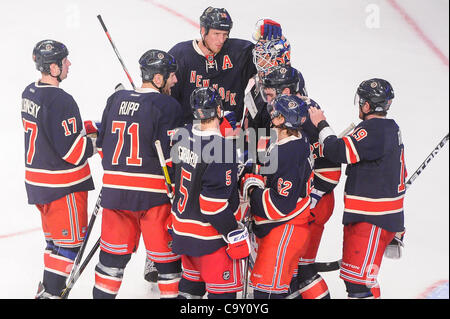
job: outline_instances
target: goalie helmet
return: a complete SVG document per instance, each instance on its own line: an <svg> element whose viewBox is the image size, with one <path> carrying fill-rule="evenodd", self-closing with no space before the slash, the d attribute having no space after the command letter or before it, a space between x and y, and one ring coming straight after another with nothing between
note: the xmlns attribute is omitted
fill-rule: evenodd
<svg viewBox="0 0 450 319"><path fill-rule="evenodd" d="M171 73L177 71L177 63L174 57L170 54L160 50L150 50L145 52L139 60L139 65L140 65L142 80L148 82L152 82L155 74L160 74L163 76L163 80L166 81L169 77Z"/></svg>
<svg viewBox="0 0 450 319"><path fill-rule="evenodd" d="M253 62L256 67L258 72L265 74L270 72L275 66L280 65L285 65L290 64L290 57L291 47L289 42L283 35L281 38L268 41L266 40L261 40L256 43L252 53L253 53Z"/></svg>
<svg viewBox="0 0 450 319"><path fill-rule="evenodd" d="M294 129L299 129L302 125L309 117L308 108L309 108L306 102L300 98L294 95L280 95L275 98L271 103L268 103L267 108L269 114L272 120L277 117L281 115L284 117L284 121L283 126Z"/></svg>
<svg viewBox="0 0 450 319"><path fill-rule="evenodd" d="M214 29L226 31L230 31L233 25L231 17L225 8L215 8L211 7L206 8L200 17L200 26L205 28L205 29L207 35L210 29Z"/></svg>
<svg viewBox="0 0 450 319"><path fill-rule="evenodd" d="M393 89L391 85L388 81L381 79L377 78L373 78L362 82L359 86L356 93L354 102L356 106L362 107L367 101L370 106L370 110L368 114L376 112L382 112L386 113L389 109L391 104L394 97L394 93Z"/></svg>
<svg viewBox="0 0 450 319"><path fill-rule="evenodd" d="M39 72L50 73L50 65L53 63L57 64L62 70L62 60L68 56L68 50L66 46L62 43L57 41L51 40L42 40L36 44L33 50L33 61L35 62L36 68Z"/></svg>
<svg viewBox="0 0 450 319"><path fill-rule="evenodd" d="M195 119L200 120L204 120L216 117L222 117L218 112L217 107L219 106L221 110L223 109L222 100L220 95L214 88L208 87L201 87L195 89L192 93L190 97L190 103L193 114Z"/></svg>

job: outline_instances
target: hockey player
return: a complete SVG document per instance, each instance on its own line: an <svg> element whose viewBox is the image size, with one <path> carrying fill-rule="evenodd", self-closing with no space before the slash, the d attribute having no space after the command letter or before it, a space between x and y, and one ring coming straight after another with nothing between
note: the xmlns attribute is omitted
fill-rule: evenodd
<svg viewBox="0 0 450 319"><path fill-rule="evenodd" d="M256 259L250 278L250 285L254 290L254 299L281 299L288 296L293 275L297 267L299 258L305 253L309 238L310 204L310 193L312 185L312 176L313 161L308 139L299 129L308 116L307 108L305 102L295 96L280 95L268 106L273 126L277 132L278 138L277 142L269 147L270 160L279 161L276 173L259 175L246 173L242 181L243 196L250 199L251 213L254 219L253 228L258 246Z"/></svg>
<svg viewBox="0 0 450 319"><path fill-rule="evenodd" d="M310 225L310 240L307 251L300 259L298 273L298 282L299 286L294 293L300 295L302 299L330 298L329 291L327 285L315 268L314 264L324 229L324 225L328 221L332 214L334 209L334 189L337 185L339 181L341 173L341 164L324 157L318 138L318 132L308 118L302 125L302 130L307 136L310 142L314 160L314 173L313 188L311 194L311 213L314 217L313 221ZM312 106L320 108L315 101L307 97L303 76L294 68L290 66L278 66L273 69L271 73L265 75L262 80L261 93L264 99L270 102L277 96L281 94L286 94L290 95L295 94L301 98L306 104L308 108Z"/></svg>
<svg viewBox="0 0 450 319"><path fill-rule="evenodd" d="M257 42L252 52L253 58L253 62L257 69L257 73L249 82L249 89L258 111L254 118L250 117L247 117L248 122L245 126L256 130L259 128L265 128L270 129L271 120L267 112L267 99L262 96L264 92L261 89L262 81L263 77L271 72L276 66L283 65L290 65L290 59L291 47L289 41L283 36L280 38L267 41L262 39ZM270 134L266 132L268 137Z"/></svg>
<svg viewBox="0 0 450 319"><path fill-rule="evenodd" d="M222 126L222 133L225 127L236 128L236 122L241 120L243 109L244 91L250 78L257 72L252 60L252 50L254 46L252 42L240 39L229 38L230 31L233 25L232 19L226 9L209 7L204 10L200 18L200 29L201 39L182 42L175 45L169 52L177 59L179 66L177 74L179 82L172 88L172 95L182 104L184 123L191 123L193 119L189 98L194 89L200 87L213 87L218 91L222 99L225 115ZM261 20L257 37L266 39L279 38L281 34L281 28L279 24L269 19Z"/></svg>
<svg viewBox="0 0 450 319"><path fill-rule="evenodd" d="M47 244L44 255L44 271L43 280L40 284L36 298L59 298L65 285L65 281L70 274L75 259L85 235L87 224L88 191L94 189L89 166L87 159L96 153L95 142L95 134L91 137L86 136L78 106L72 96L59 87L60 83L67 78L71 63L68 58L68 49L64 44L53 40L44 40L37 43L33 50L33 57L37 70L41 72L41 79L27 86L22 94L22 120L25 136L25 183L29 204L36 205L41 214L42 226Z"/></svg>
<svg viewBox="0 0 450 319"><path fill-rule="evenodd" d="M403 144L399 127L394 120L385 118L394 97L394 92L389 82L382 79L375 78L363 82L359 85L354 101L359 110L360 122L351 134L342 138L337 138L327 122L322 110L311 107L309 111L312 123L319 129L319 141L323 147L324 156L332 160L347 164L344 203L344 230L343 253L340 277L344 280L349 298L378 298L380 294L377 277L385 249L398 232L404 232L404 218L403 205L406 175Z"/></svg>
<svg viewBox="0 0 450 319"><path fill-rule="evenodd" d="M180 257L173 253L170 248L172 240L167 230L167 226L170 222L170 202L166 192L165 181L154 144L155 140L160 140L164 152L165 158L169 158L169 140L168 131L176 125L173 114L180 114L179 102L163 92L168 93L177 80L175 73L178 64L171 55L159 50L149 50L143 54L139 61L143 83L141 87L135 90L119 90L109 97L102 118L101 128L97 141L97 146L102 155L102 163L104 170L101 205L103 209L99 262L95 269L95 284L93 291L93 298L115 298L120 288L125 268L131 257L132 253L136 251L142 234L148 257L154 262L158 272L158 286L161 298L176 298L178 293L178 284L181 272Z"/></svg>
<svg viewBox="0 0 450 319"><path fill-rule="evenodd" d="M202 298L206 291L208 299L235 299L238 291L242 290L241 266L240 259L247 257L250 251L247 228L240 222L241 217L237 178L238 167L235 158L233 140L227 140L220 134L219 123L223 113L221 95L214 88L197 88L192 93L191 102L193 113L196 121L190 130L180 129L174 139L180 139L174 145L172 151L174 164L176 164L175 179L175 195L172 207L173 220L173 251L182 256L183 273L179 286L179 298L196 299Z"/></svg>

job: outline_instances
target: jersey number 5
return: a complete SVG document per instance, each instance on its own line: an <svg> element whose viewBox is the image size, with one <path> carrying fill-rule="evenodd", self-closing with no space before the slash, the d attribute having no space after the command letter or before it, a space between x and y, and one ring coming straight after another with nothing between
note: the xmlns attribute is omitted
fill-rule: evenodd
<svg viewBox="0 0 450 319"><path fill-rule="evenodd" d="M179 187L180 192L182 195L178 201L177 206L179 214L183 213L186 207L187 201L189 196L188 191L188 190L184 184L183 185L184 180L191 181L192 174L188 171L187 171L183 168L181 168L180 188Z"/></svg>

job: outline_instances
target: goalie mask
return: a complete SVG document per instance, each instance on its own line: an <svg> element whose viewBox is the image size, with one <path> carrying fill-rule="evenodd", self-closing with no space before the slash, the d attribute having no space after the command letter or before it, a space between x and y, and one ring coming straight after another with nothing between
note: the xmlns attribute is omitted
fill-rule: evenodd
<svg viewBox="0 0 450 319"><path fill-rule="evenodd" d="M253 62L257 69L258 73L266 74L272 71L270 70L278 65L283 65L290 64L290 55L291 47L289 42L283 35L281 38L268 41L266 40L261 40L256 43L253 52Z"/></svg>

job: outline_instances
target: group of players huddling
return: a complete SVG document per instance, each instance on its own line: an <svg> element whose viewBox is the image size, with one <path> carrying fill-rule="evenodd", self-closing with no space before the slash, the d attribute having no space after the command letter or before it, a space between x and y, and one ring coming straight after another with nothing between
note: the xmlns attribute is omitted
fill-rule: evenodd
<svg viewBox="0 0 450 319"><path fill-rule="evenodd" d="M117 90L108 98L100 123L82 120L75 99L58 86L67 76L70 63L66 46L54 40L42 40L34 47L33 58L42 76L40 80L27 86L22 95L22 119L25 136L25 183L29 202L39 209L47 245L44 254L44 274L35 298L60 298L87 230L88 191L95 189L87 159L98 152L102 158L103 174L101 193L102 216L100 254L95 270L94 298L115 298L119 291L126 266L137 249L142 234L147 254L146 279L157 282L161 298L211 298L234 299L248 284L255 299L312 299L331 298L327 285L315 268L315 261L324 228L334 209L334 189L340 180L342 164L346 164L343 253L340 274L345 283L349 298L378 298L380 294L377 276L384 254L399 258L404 230L403 205L406 175L403 144L397 123L385 117L394 97L392 86L386 80L375 78L364 81L359 85L355 99L361 121L348 135L338 138L328 124L319 105L308 96L302 74L291 65L289 41L283 36L280 24L270 19L258 20L253 38L257 43L229 37L233 22L226 9L207 7L200 17L200 39L179 43L167 52L151 49L139 59L143 86L134 90ZM161 163L155 143L158 139L165 162ZM252 136L256 136L257 156L252 156ZM257 108L253 113L244 100ZM166 177L162 166L169 167Z"/></svg>

